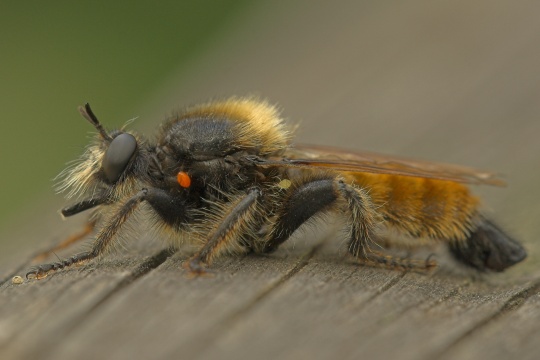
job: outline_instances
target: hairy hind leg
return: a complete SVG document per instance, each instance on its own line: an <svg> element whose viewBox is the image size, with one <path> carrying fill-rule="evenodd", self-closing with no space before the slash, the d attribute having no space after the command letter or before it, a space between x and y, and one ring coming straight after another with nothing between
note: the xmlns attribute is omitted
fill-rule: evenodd
<svg viewBox="0 0 540 360"><path fill-rule="evenodd" d="M329 211L334 207L340 195L336 190L334 184L336 179L330 176L315 178L307 178L300 182L291 186L280 200L277 210L277 217L263 243L256 251L264 253L269 253L274 251L294 233L301 225L314 216Z"/></svg>
<svg viewBox="0 0 540 360"><path fill-rule="evenodd" d="M378 221L378 215L369 195L365 190L348 184L332 175L328 175L315 178L307 178L289 188L278 210L276 219L266 241L259 251L264 252L271 252L290 237L292 233L313 216L330 211L343 211L348 218L347 222L349 242L348 251L363 264L372 265L395 269L427 269L435 266L435 262L428 260L424 261L399 258L384 254L379 251L380 246L376 243L374 234Z"/></svg>
<svg viewBox="0 0 540 360"><path fill-rule="evenodd" d="M352 186L343 182L339 182L338 188L346 202L350 215L349 225L350 229L349 244L348 248L349 252L362 263L367 265L402 270L428 270L436 266L436 262L430 259L420 260L399 257L386 254L382 251L383 247L376 241L377 237L373 232L378 219L375 212L369 196L363 189Z"/></svg>

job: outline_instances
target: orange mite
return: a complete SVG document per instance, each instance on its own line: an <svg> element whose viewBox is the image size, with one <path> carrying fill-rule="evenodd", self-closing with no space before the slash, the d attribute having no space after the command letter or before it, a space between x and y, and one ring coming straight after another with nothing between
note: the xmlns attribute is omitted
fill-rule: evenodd
<svg viewBox="0 0 540 360"><path fill-rule="evenodd" d="M189 188L191 184L191 180L188 174L184 172L180 171L177 175L177 181L179 185L183 188Z"/></svg>

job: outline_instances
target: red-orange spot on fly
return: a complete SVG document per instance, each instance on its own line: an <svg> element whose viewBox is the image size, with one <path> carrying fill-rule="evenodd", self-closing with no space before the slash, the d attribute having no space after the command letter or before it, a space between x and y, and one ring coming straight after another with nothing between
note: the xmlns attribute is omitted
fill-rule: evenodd
<svg viewBox="0 0 540 360"><path fill-rule="evenodd" d="M185 172L181 171L177 174L177 181L180 186L184 188L189 188L191 184L191 179L189 175Z"/></svg>

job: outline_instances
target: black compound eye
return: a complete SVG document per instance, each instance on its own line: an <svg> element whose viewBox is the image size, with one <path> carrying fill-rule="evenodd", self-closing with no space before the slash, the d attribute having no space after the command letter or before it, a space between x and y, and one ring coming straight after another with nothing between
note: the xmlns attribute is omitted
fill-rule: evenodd
<svg viewBox="0 0 540 360"><path fill-rule="evenodd" d="M116 182L120 177L124 171L133 155L137 147L136 139L131 134L123 133L113 139L103 158L102 166L107 179L112 183Z"/></svg>

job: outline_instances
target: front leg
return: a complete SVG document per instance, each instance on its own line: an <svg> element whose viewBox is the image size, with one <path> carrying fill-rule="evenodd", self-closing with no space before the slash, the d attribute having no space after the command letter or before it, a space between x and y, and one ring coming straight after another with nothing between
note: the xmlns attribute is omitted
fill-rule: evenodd
<svg viewBox="0 0 540 360"><path fill-rule="evenodd" d="M246 195L236 200L229 203L219 221L211 230L207 240L199 251L185 264L185 268L189 270L192 275L202 275L206 273L205 268L219 255L226 252L233 252L240 247L239 240L254 232L256 220L259 218L258 214L259 208L256 203L262 196L261 190L257 188L251 188Z"/></svg>
<svg viewBox="0 0 540 360"><path fill-rule="evenodd" d="M109 249L116 239L116 234L142 201L146 201L152 205L164 203L170 203L170 197L167 193L160 189L151 188L149 189L143 189L126 201L105 223L98 233L90 251L79 253L67 259L52 263L40 265L31 269L26 275L28 279L31 275L37 279L41 279L45 277L51 272L65 268L75 264L83 264L103 254ZM177 216L182 213L178 210Z"/></svg>
<svg viewBox="0 0 540 360"><path fill-rule="evenodd" d="M60 251L78 242L83 239L87 236L92 233L96 225L97 219L94 217L90 217L86 222L82 230L76 233L72 234L61 242L56 244L51 247L36 254L32 260L31 259L32 263L37 263L41 262L46 259L52 254L58 251Z"/></svg>

